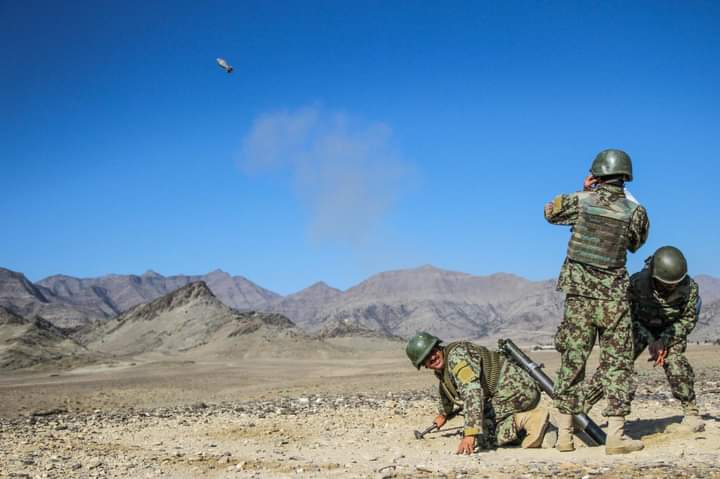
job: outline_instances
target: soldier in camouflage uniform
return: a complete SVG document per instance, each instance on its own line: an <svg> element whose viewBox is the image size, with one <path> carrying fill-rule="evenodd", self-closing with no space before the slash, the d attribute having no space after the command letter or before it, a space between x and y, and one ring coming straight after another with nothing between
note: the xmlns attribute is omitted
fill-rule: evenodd
<svg viewBox="0 0 720 479"><path fill-rule="evenodd" d="M607 401L607 407L603 412L609 419L606 453L611 454L632 452L643 448L641 441L632 441L624 436L624 417L629 414L632 395L633 353L632 329L627 294L629 280L626 267L626 251L636 252L645 242L650 228L646 209L625 196L624 182L632 180L632 167L629 155L619 150L605 150L598 154L584 183L584 191L560 195L545 206L545 218L552 224L573 226L565 262L560 273L557 289L566 293L564 316L555 337L556 348L561 354L561 364L555 385L555 405L560 413L558 420L559 437L557 448L562 451L574 451L572 414L583 412L582 384L585 374L585 366L597 336L600 340L602 375L600 379Z"/></svg>
<svg viewBox="0 0 720 479"><path fill-rule="evenodd" d="M422 366L433 370L439 382L439 397L438 414L433 423L440 429L445 423L448 415L459 407L464 413L464 436L457 449L457 453L468 454L476 450L516 443L525 433L520 446L524 448L536 448L542 445L549 422L549 410L538 407L541 392L530 376L500 353L491 351L481 346L465 341L442 344L440 339L422 331L408 342L406 353L417 370ZM549 434L547 440L555 443Z"/></svg>
<svg viewBox="0 0 720 479"><path fill-rule="evenodd" d="M685 355L688 336L696 326L701 304L698 285L687 273L687 262L681 251L671 246L665 246L658 249L646 262L644 269L631 276L629 292L634 336L634 359L638 358L647 347L655 364L663 367L674 397L681 402L684 414L679 430L696 431L702 430L694 389L694 372ZM585 410L589 409L603 397L601 382L603 371L599 369L585 387Z"/></svg>

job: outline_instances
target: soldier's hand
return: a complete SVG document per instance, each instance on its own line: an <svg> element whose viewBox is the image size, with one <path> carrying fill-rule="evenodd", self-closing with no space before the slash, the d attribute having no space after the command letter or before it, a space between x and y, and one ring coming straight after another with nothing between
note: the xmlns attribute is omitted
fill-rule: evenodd
<svg viewBox="0 0 720 479"><path fill-rule="evenodd" d="M471 454L474 452L475 444L475 436L465 436L460 442L456 452L458 454Z"/></svg>
<svg viewBox="0 0 720 479"><path fill-rule="evenodd" d="M583 186L583 190L586 191L591 191L596 185L598 181L598 179L591 174L590 174L584 179Z"/></svg>
<svg viewBox="0 0 720 479"><path fill-rule="evenodd" d="M648 347L651 360L656 360L659 352L663 349L664 349L664 345L662 341L658 340L653 340L655 341L650 342L649 347Z"/></svg>
<svg viewBox="0 0 720 479"><path fill-rule="evenodd" d="M446 416L442 415L438 415L433 422L437 427L439 430L445 424L447 420Z"/></svg>
<svg viewBox="0 0 720 479"><path fill-rule="evenodd" d="M553 212L553 203L551 202L547 202L544 207L544 211L545 217L551 217Z"/></svg>
<svg viewBox="0 0 720 479"><path fill-rule="evenodd" d="M665 360L668 354L668 350L663 348L664 349L659 350L658 355L657 353L657 358L654 365L657 366L664 366L666 361Z"/></svg>

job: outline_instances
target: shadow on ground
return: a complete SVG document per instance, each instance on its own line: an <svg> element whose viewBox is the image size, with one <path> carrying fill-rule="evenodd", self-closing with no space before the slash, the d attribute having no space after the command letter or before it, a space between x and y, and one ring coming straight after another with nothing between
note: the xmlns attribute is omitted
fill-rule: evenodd
<svg viewBox="0 0 720 479"><path fill-rule="evenodd" d="M630 437L639 438L644 436L666 432L666 429L672 424L679 424L682 420L682 416L678 415L663 418L645 419L640 419L626 423L625 431Z"/></svg>

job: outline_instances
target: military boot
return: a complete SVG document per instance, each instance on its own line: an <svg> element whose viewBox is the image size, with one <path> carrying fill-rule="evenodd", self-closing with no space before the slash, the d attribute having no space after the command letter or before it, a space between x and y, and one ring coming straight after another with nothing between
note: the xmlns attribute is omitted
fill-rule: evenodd
<svg viewBox="0 0 720 479"><path fill-rule="evenodd" d="M572 415L559 413L557 418L558 428L558 438L556 448L561 452L571 452L575 450L574 445L573 436L574 428Z"/></svg>
<svg viewBox="0 0 720 479"><path fill-rule="evenodd" d="M521 444L521 448L539 448L542 444L544 435L549 423L549 411L541 406L534 409L514 414L513 419L516 429L525 431L526 435Z"/></svg>
<svg viewBox="0 0 720 479"><path fill-rule="evenodd" d="M673 431L676 432L695 433L705 431L705 423L701 419L699 415L686 414L683 418L680 424L677 425L677 428L673 428Z"/></svg>
<svg viewBox="0 0 720 479"><path fill-rule="evenodd" d="M610 455L615 454L624 454L639 451L644 448L644 444L640 441L629 438L624 435L624 430L625 418L622 416L612 416L608 418L608 429L606 443L606 454Z"/></svg>
<svg viewBox="0 0 720 479"><path fill-rule="evenodd" d="M668 432L691 433L701 432L705 430L705 423L700 419L699 411L695 402L683 403L684 416L681 422L682 423L669 425L667 429Z"/></svg>
<svg viewBox="0 0 720 479"><path fill-rule="evenodd" d="M544 435L543 442L542 440L541 448L546 449L551 449L555 447L557 443L558 437L558 429L554 425L550 424L547 429Z"/></svg>

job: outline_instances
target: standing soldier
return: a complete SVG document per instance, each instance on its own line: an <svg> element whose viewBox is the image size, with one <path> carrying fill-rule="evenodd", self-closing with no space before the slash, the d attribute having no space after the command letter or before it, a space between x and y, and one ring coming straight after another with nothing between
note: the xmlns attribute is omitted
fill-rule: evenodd
<svg viewBox="0 0 720 479"><path fill-rule="evenodd" d="M442 344L440 339L426 332L420 332L407 343L406 352L413 365L418 369L422 366L433 370L439 382L439 408L434 423L439 429L445 424L448 415L457 407L462 408L464 413L464 436L457 449L457 454L471 454L477 448L483 449L516 442L524 430L525 436L521 443L522 448L542 447L549 421L549 410L537 406L540 399L539 388L528 374L499 353L466 341L453 342L446 345ZM555 443L556 436L547 434L547 443Z"/></svg>
<svg viewBox="0 0 720 479"><path fill-rule="evenodd" d="M637 251L647 239L649 224L646 209L627 198L624 191L624 182L633 180L630 156L621 150L607 149L597 155L584 182L584 191L558 196L545 206L545 217L551 224L572 225L572 231L566 258L559 275L558 288L566 294L563 320L555 336L555 345L561 356L561 366L557 374L555 406L559 409L558 425L559 433L557 448L562 452L574 451L572 414L583 412L582 383L584 379L586 363L598 334L600 339L602 374L600 381L608 402L603 414L608 417L607 454L629 453L643 449L643 443L624 436L625 416L629 414L632 395L633 353L632 329L627 294L629 280L626 268L626 251Z"/></svg>
<svg viewBox="0 0 720 479"><path fill-rule="evenodd" d="M679 430L696 433L704 428L699 416L694 389L694 372L684 353L687 347L687 338L696 325L701 305L698 285L687 273L687 262L681 251L673 246L665 246L658 249L646 262L644 269L631 276L629 289L634 338L634 359L638 358L647 346L652 360L663 367L674 397L681 402L684 415ZM602 398L603 393L600 379L604 373L599 368L586 386L585 409L589 409Z"/></svg>

